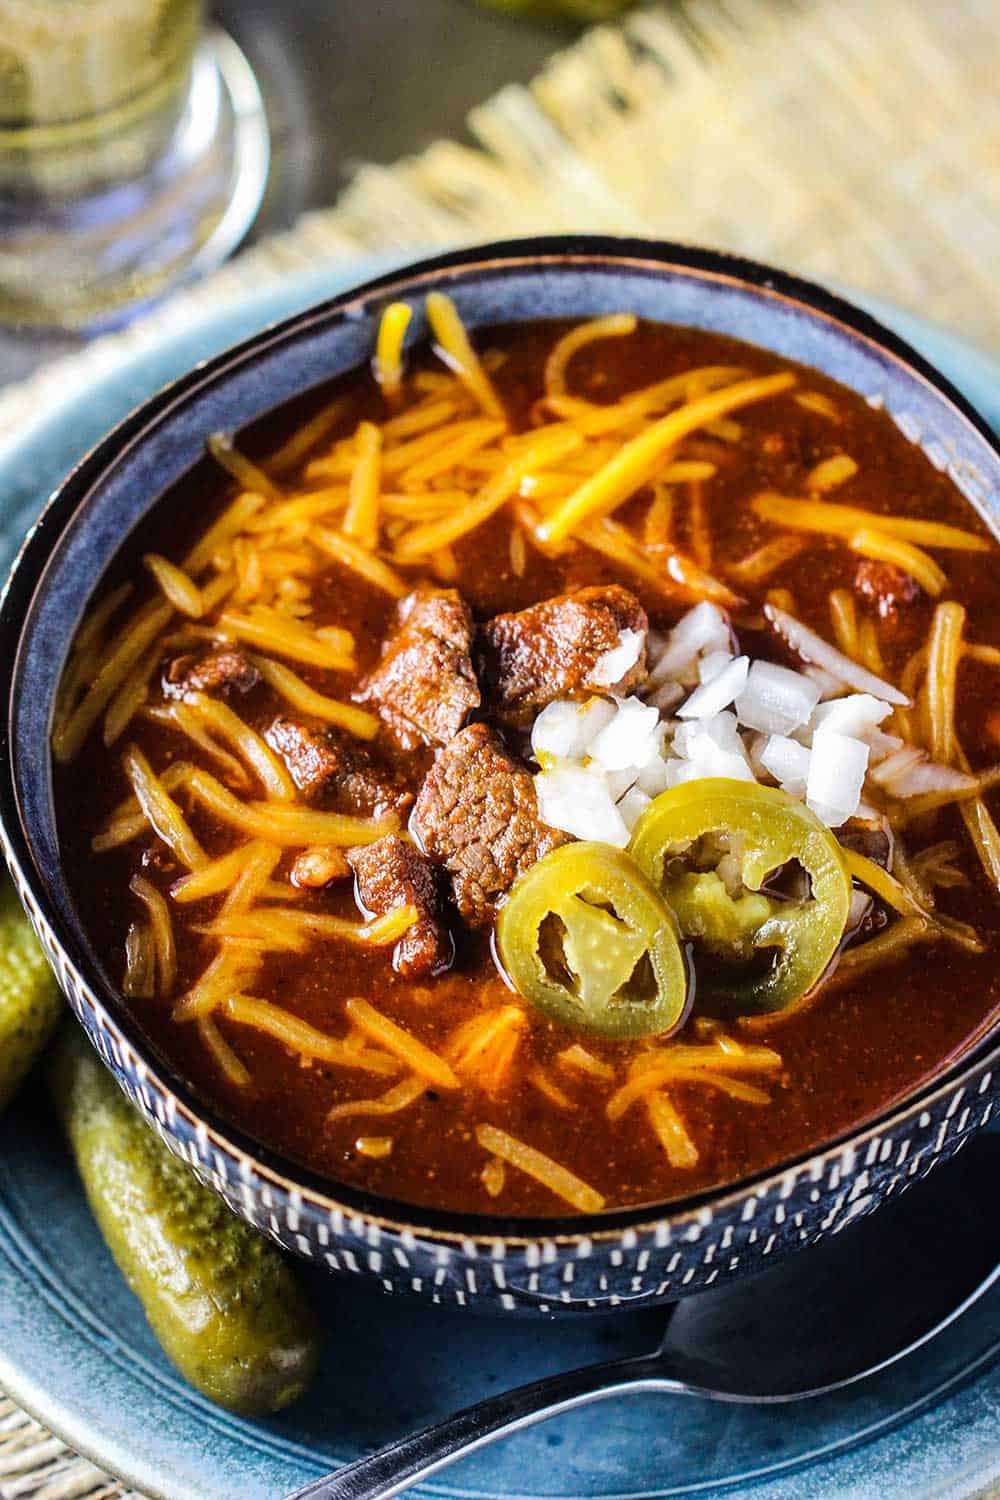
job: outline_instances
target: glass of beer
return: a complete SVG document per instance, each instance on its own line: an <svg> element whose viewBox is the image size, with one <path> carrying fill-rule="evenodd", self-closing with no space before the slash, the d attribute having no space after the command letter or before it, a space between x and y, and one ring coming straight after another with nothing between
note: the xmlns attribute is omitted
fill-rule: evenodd
<svg viewBox="0 0 1000 1500"><path fill-rule="evenodd" d="M74 327L115 320L183 275L222 257L246 228L260 200L267 168L266 122L248 65L229 38L204 31L202 0L0 0L0 321Z"/></svg>

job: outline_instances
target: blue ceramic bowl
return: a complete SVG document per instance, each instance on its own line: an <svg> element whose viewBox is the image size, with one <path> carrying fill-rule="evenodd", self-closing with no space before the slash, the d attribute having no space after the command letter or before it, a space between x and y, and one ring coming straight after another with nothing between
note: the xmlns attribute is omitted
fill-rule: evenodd
<svg viewBox="0 0 1000 1500"><path fill-rule="evenodd" d="M4 851L24 903L73 1008L119 1083L174 1150L239 1213L292 1251L336 1272L372 1277L390 1292L407 1292L452 1305L545 1313L671 1300L730 1276L746 1274L851 1223L952 1155L990 1116L1000 1089L1000 1049L987 1040L930 1085L849 1136L775 1170L683 1201L590 1217L513 1220L418 1209L317 1178L236 1131L188 1089L146 1040L87 942L61 867L48 742L55 694L74 630L124 539L201 458L208 432L241 429L293 398L368 360L379 313L388 300L410 299L418 308L429 289L448 289L470 327L545 317L588 317L628 308L644 318L727 333L813 366L887 409L903 432L949 475L994 529L1000 529L1000 449L983 421L920 356L868 316L819 288L769 269L710 252L641 241L562 237L509 243L454 253L387 276L282 323L194 370L138 409L82 462L54 495L18 557L0 611L0 698L6 705L7 740L0 748L0 810ZM410 337L426 333L418 313Z"/></svg>

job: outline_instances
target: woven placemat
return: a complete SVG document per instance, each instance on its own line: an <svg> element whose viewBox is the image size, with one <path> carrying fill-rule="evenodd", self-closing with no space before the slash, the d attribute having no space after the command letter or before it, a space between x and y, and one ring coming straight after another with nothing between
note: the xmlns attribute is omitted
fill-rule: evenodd
<svg viewBox="0 0 1000 1500"><path fill-rule="evenodd" d="M640 7L621 26L596 28L554 59L529 87L509 86L469 115L473 147L446 140L390 167L362 166L336 207L307 216L293 231L264 243L122 332L107 336L0 395L0 432L17 430L52 400L211 310L305 267L362 256L561 230L645 234L711 244L894 300L986 347L1000 347L1000 303L993 278L1000 261L1000 92L996 87L996 0L679 0ZM142 1500L70 1452L39 1424L0 1398L0 1500Z"/></svg>

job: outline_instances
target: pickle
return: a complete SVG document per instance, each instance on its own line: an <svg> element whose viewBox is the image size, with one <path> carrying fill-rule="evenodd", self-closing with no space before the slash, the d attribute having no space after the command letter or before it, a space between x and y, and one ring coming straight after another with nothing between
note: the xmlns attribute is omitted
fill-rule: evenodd
<svg viewBox="0 0 1000 1500"><path fill-rule="evenodd" d="M0 874L0 1111L5 1108L51 1036L62 1007L60 992L51 968L23 910L11 881Z"/></svg>
<svg viewBox="0 0 1000 1500"><path fill-rule="evenodd" d="M242 1415L254 1416L277 1412L302 1394L315 1371L318 1355L317 1326L292 1270L266 1238L240 1220L167 1149L125 1098L75 1026L68 1026L58 1040L50 1072L52 1090L95 1218L121 1272L138 1298L165 1353L192 1385L218 1404Z"/></svg>

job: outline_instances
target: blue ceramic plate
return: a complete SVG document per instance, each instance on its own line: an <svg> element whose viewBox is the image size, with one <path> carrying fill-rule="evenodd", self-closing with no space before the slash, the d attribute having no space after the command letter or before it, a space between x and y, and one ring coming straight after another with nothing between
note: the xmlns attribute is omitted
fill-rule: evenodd
<svg viewBox="0 0 1000 1500"><path fill-rule="evenodd" d="M168 1366L99 1238L45 1108L29 1094L0 1123L0 1385L79 1450L150 1496L171 1500L275 1500L333 1466L499 1388L561 1368L649 1348L657 1339L663 1315L652 1312L555 1325L484 1321L386 1298L359 1286L322 1279L314 1289L328 1335L325 1363L309 1400L274 1422L253 1424L229 1417L198 1397ZM424 1493L487 1500L632 1500L693 1494L710 1497L749 1489L762 1500L879 1500L888 1495L970 1498L1000 1477L1000 1288L946 1335L890 1373L854 1391L785 1412L745 1410L655 1398L630 1398L553 1422L466 1461ZM74 389L15 436L0 435L0 563L6 562L46 495L72 463L135 404L191 365L278 319L388 267L384 262L295 276L274 291L225 306L147 352L125 351L83 390ZM922 350L1000 429L1000 366L940 332L881 306L871 310Z"/></svg>

